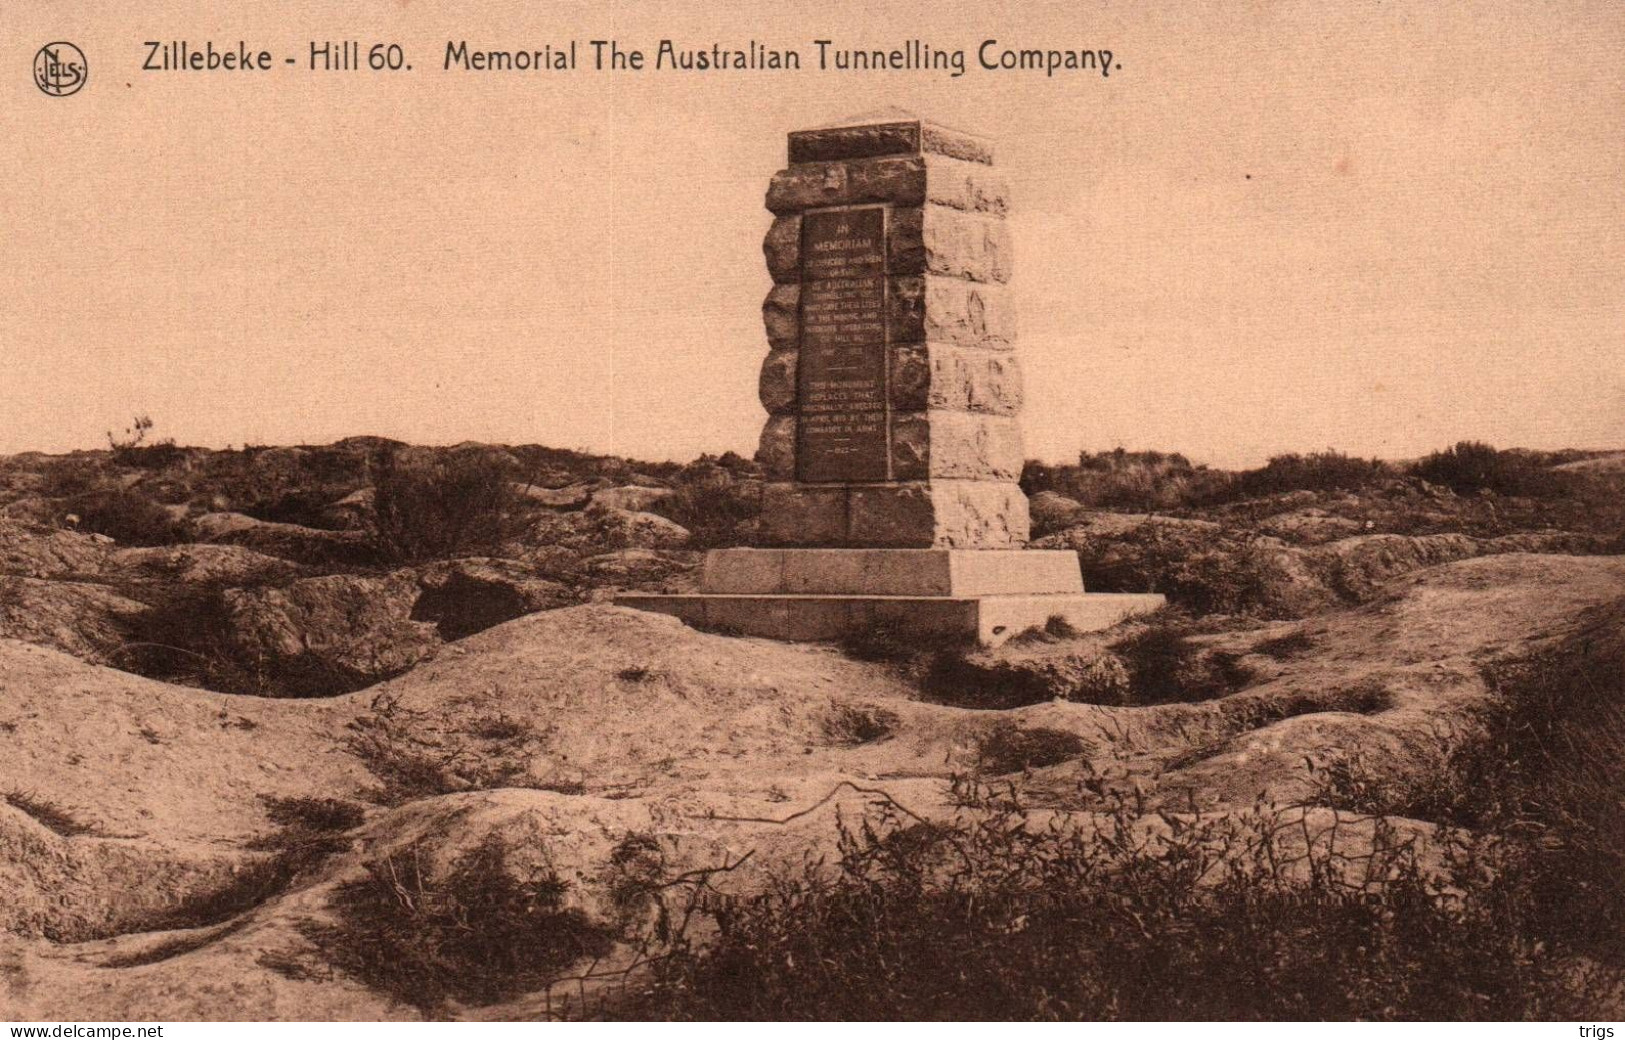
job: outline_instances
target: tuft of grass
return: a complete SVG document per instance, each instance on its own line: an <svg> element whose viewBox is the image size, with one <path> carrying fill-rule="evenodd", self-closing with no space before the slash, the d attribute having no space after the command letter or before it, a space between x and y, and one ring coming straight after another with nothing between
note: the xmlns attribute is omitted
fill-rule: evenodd
<svg viewBox="0 0 1625 1040"><path fill-rule="evenodd" d="M1234 654L1202 650L1190 640L1197 628L1195 623L1179 612L1165 611L1152 616L1147 623L1112 645L1113 650L1123 662L1129 674L1130 703L1138 705L1212 700L1242 688L1249 678Z"/></svg>
<svg viewBox="0 0 1625 1040"><path fill-rule="evenodd" d="M1301 629L1285 635L1264 640L1254 646L1252 652L1280 660L1291 660L1302 656L1314 649L1314 640Z"/></svg>
<svg viewBox="0 0 1625 1040"><path fill-rule="evenodd" d="M976 760L981 771L990 775L1004 775L1054 765L1088 754L1092 749L1089 743L1075 733L1046 727L1022 727L1010 722L1001 722L980 736L976 748Z"/></svg>
<svg viewBox="0 0 1625 1040"><path fill-rule="evenodd" d="M425 866L426 853L419 845L366 864L368 876L339 886L333 901L337 924L311 927L306 934L332 967L397 1000L432 1013L452 1003L481 1006L545 988L578 959L605 954L613 943L613 932L564 903L570 885L545 864L518 875L509 866L511 848L494 835L455 859L443 876L435 877Z"/></svg>
<svg viewBox="0 0 1625 1040"><path fill-rule="evenodd" d="M827 743L839 746L855 746L887 739L895 734L901 723L899 716L891 710L873 704L837 704L832 707L822 720L823 737Z"/></svg>
<svg viewBox="0 0 1625 1040"><path fill-rule="evenodd" d="M350 723L351 733L344 746L379 780L379 786L366 794L369 799L383 805L398 805L422 798L467 791L519 786L564 791L570 782L532 780L527 774L527 763L545 743L545 738L516 720L503 716L477 718L464 730L449 727L428 712L405 708L393 694L378 694L368 710Z"/></svg>
<svg viewBox="0 0 1625 1040"><path fill-rule="evenodd" d="M62 837L96 834L96 828L81 821L66 807L32 793L13 788L1 795L8 804L34 819L43 826Z"/></svg>

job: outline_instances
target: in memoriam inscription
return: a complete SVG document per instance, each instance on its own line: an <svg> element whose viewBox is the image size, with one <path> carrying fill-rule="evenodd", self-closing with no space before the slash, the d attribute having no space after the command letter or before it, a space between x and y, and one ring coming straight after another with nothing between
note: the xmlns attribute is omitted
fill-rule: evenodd
<svg viewBox="0 0 1625 1040"><path fill-rule="evenodd" d="M804 482L861 482L890 480L886 321L886 214L883 206L809 212L803 216L801 252L801 332L798 368L798 427L797 478Z"/></svg>

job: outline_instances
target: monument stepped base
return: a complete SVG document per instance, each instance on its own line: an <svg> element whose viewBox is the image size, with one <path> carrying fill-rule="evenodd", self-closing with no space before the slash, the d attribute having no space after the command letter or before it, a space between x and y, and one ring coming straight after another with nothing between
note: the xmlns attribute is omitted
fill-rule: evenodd
<svg viewBox="0 0 1625 1040"><path fill-rule="evenodd" d="M902 636L947 640L970 639L991 646L1057 617L1081 632L1104 629L1131 615L1153 611L1165 603L1163 596L1147 594L1085 594L1075 554L1069 551L824 549L729 549L708 553L698 594L677 595L627 594L615 598L617 604L676 616L696 628L794 641L835 640L885 627Z"/></svg>

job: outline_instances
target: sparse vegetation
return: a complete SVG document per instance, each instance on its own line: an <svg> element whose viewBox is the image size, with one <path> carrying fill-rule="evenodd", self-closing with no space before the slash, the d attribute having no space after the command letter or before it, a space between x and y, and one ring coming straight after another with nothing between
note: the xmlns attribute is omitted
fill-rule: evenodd
<svg viewBox="0 0 1625 1040"><path fill-rule="evenodd" d="M433 1013L453 1002L479 1006L545 987L581 958L606 953L614 934L565 902L569 885L543 861L523 868L511 862L517 851L493 835L459 857L438 877L428 866L428 852L417 845L367 864L368 877L341 885L332 903L340 920L332 926L311 926L306 932L324 960L338 970L411 1005Z"/></svg>
<svg viewBox="0 0 1625 1040"><path fill-rule="evenodd" d="M1413 465L1411 473L1432 483L1443 485L1459 493L1493 492L1501 495L1542 497L1562 493L1572 485L1566 474L1551 469L1548 461L1536 453L1516 451L1502 451L1482 442L1462 441L1450 448L1432 453Z"/></svg>
<svg viewBox="0 0 1625 1040"><path fill-rule="evenodd" d="M373 515L375 548L382 558L401 563L414 563L491 552L515 532L520 500L511 467L485 453L438 454L427 459L405 459L399 451L381 451L371 465L371 482L374 488Z"/></svg>
<svg viewBox="0 0 1625 1040"><path fill-rule="evenodd" d="M121 544L131 546L151 546L176 544L187 540L188 529L185 523L175 518L164 506L137 492L118 490L99 490L85 493L73 499L64 507L66 512L79 517L78 528L91 533L106 535Z"/></svg>
<svg viewBox="0 0 1625 1040"><path fill-rule="evenodd" d="M70 837L95 833L94 827L81 821L72 811L57 803L29 792L14 789L4 793L3 798L8 804L32 818L43 826L62 837Z"/></svg>
<svg viewBox="0 0 1625 1040"><path fill-rule="evenodd" d="M841 703L833 706L822 722L823 735L826 742L833 745L855 746L885 739L895 733L900 723L900 717L894 712L874 704Z"/></svg>
<svg viewBox="0 0 1625 1040"><path fill-rule="evenodd" d="M616 1015L707 1020L1016 1020L1587 1019L1597 993L1618 982L1618 972L1575 959L1573 946L1542 937L1529 907L1539 895L1523 873L1507 869L1491 844L1454 837L1445 878L1424 870L1415 843L1379 821L1356 836L1338 821L1316 825L1302 809L1263 811L1224 821L1165 815L1150 832L1120 803L1103 817L1036 819L1007 795L961 787L965 809L949 824L924 824L889 807L842 831L839 867L784 876L762 895L710 898L703 907L716 936L656 962L648 991Z"/></svg>
<svg viewBox="0 0 1625 1040"><path fill-rule="evenodd" d="M1379 774L1358 751L1336 756L1320 770L1321 798L1326 804L1358 812L1406 816L1499 836L1518 855L1517 867L1541 895L1531 910L1551 938L1586 939L1588 952L1620 963L1625 944L1625 806L1618 794L1625 786L1625 623L1625 602L1593 612L1580 630L1559 645L1529 658L1490 665L1487 676L1495 697L1471 730L1435 734L1429 768L1405 774Z"/></svg>
<svg viewBox="0 0 1625 1040"><path fill-rule="evenodd" d="M568 790L572 781L552 779L538 781L527 776L527 759L545 743L542 737L513 719L477 717L470 728L462 731L425 711L407 708L392 694L378 694L371 703L370 710L353 721L346 747L379 780L379 786L366 794L369 799L383 805L397 805L429 796L510 786Z"/></svg>
<svg viewBox="0 0 1625 1040"><path fill-rule="evenodd" d="M1075 733L1046 727L1023 727L1011 722L1000 722L982 734L977 741L975 756L978 768L984 773L995 776L1011 774L1058 764L1087 754L1091 749L1090 744Z"/></svg>

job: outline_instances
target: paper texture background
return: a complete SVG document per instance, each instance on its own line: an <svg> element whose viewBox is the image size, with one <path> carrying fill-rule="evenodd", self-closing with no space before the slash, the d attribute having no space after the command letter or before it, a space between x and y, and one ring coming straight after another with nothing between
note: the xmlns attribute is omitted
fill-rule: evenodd
<svg viewBox="0 0 1625 1040"><path fill-rule="evenodd" d="M530 441L661 459L752 448L762 417L754 391L763 338L762 191L784 160L784 133L889 104L992 135L1012 186L1029 454L1053 460L1118 445L1179 450L1219 465L1256 464L1273 452L1327 448L1403 459L1464 438L1543 448L1617 445L1625 409L1625 293L1625 132L1625 10L1615 3L1503 4L801 4L51 3L33 0L0 11L0 123L3 127L0 451L94 447L140 411L183 444L297 443L371 432L419 442ZM801 71L473 72L442 69L448 40L477 49L530 50L596 39L638 48L764 45L801 52ZM967 54L968 71L818 71L814 41L888 51L916 41ZM270 72L141 72L145 40L271 50ZM1112 50L1113 74L986 71L975 51L988 38L1006 47ZM311 42L399 43L412 72L309 72ZM54 39L75 42L91 64L88 86L72 97L45 97L28 76L34 51Z"/></svg>

